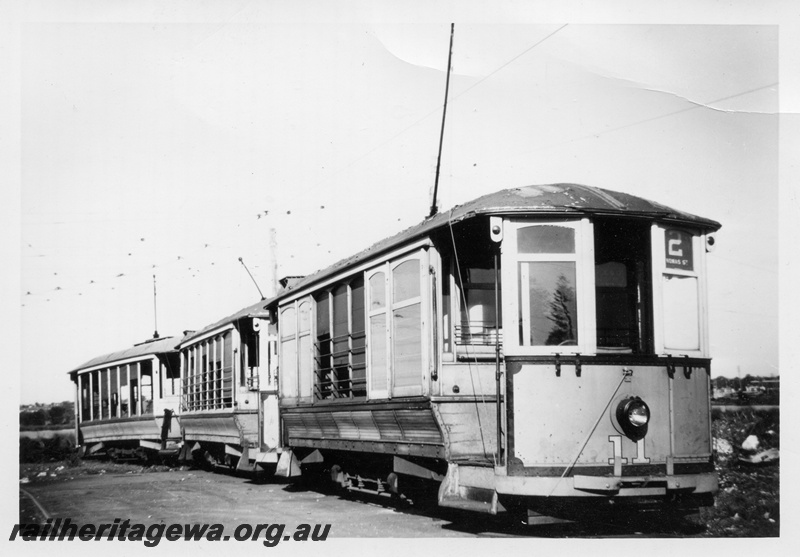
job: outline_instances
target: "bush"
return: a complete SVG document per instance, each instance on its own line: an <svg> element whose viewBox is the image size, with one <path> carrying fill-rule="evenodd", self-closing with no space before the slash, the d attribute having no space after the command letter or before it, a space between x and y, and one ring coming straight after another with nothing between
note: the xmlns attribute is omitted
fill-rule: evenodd
<svg viewBox="0 0 800 557"><path fill-rule="evenodd" d="M20 447L19 458L21 463L36 463L62 460L71 458L75 453L75 448L74 443L70 437L62 435L57 435L51 438L37 439L32 439L24 437L20 437Z"/></svg>

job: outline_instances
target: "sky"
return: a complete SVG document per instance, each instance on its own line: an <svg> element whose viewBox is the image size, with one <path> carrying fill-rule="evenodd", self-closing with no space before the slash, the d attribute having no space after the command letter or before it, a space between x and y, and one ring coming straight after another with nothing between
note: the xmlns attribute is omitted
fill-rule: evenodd
<svg viewBox="0 0 800 557"><path fill-rule="evenodd" d="M18 269L19 361L21 403L71 400L75 393L66 373L86 360L152 338L200 328L260 299L240 256L266 295L274 290L273 276L306 275L422 220L428 212L435 173L451 20L455 22L452 70L439 185L441 209L508 187L558 182L574 182L633 194L722 222L716 250L709 259L710 326L713 375L779 374L780 28L755 17L733 24L592 22L583 17L515 17L508 11L487 17L432 13L428 18L356 2L207 2L196 10L175 2L172 11L144 2L135 10L115 1L102 10L89 2L77 2L74 13L56 8L25 16L14 34L18 85Z"/></svg>

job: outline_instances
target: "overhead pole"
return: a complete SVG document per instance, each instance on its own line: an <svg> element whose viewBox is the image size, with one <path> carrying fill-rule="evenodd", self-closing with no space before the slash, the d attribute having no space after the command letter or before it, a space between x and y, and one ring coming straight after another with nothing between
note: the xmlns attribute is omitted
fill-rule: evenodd
<svg viewBox="0 0 800 557"><path fill-rule="evenodd" d="M438 211L437 204L438 186L440 171L441 157L447 107L449 88L449 84L451 69L452 53L454 30L454 23L451 23L451 31L446 80L446 84L442 122L440 133L434 188L429 216L429 218L434 216Z"/></svg>
<svg viewBox="0 0 800 557"><path fill-rule="evenodd" d="M154 333L153 338L156 339L160 337L157 330L157 314L156 281L156 276L157 275L153 274L153 278L154 306Z"/></svg>

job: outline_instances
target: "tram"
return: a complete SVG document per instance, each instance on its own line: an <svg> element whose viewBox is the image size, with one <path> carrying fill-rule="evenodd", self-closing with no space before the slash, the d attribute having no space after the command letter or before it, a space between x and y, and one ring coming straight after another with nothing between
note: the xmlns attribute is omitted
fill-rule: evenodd
<svg viewBox="0 0 800 557"><path fill-rule="evenodd" d="M495 514L504 511L522 515L531 524L578 518L586 513L653 509L682 514L712 503L717 484L712 454L706 258L721 224L632 195L575 184L550 184L509 189L490 194L436 215L341 262L299 280L266 304L277 333L281 446L277 474L292 478L320 469L344 487L398 495L407 480L423 479L437 484L439 505Z"/></svg>
<svg viewBox="0 0 800 557"><path fill-rule="evenodd" d="M260 301L197 331L187 331L179 346L182 374L181 424L184 444L180 459L247 470L266 468L277 463L279 443L275 324L270 322L266 301Z"/></svg>
<svg viewBox="0 0 800 557"><path fill-rule="evenodd" d="M156 453L166 454L177 453L182 442L179 424L177 420L180 403L180 368L175 337L156 337L132 347L94 358L70 371L70 376L76 387L76 434L81 456L109 456L116 459L133 458L139 459L154 457Z"/></svg>

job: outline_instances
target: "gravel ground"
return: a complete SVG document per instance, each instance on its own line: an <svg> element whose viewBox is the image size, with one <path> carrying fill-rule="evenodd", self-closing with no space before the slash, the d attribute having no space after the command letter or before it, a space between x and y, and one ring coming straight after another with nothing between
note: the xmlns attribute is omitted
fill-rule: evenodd
<svg viewBox="0 0 800 557"><path fill-rule="evenodd" d="M24 492L34 495L50 516L72 517L73 521L98 522L127 518L145 523L166 522L223 523L227 533L242 523L282 522L289 527L309 522L333 525L329 536L354 538L483 537L776 537L780 535L780 515L779 466L777 462L761 465L746 464L738 458L747 454L740 446L751 434L759 438L761 449L779 449L779 421L777 411L765 412L746 411L715 414L713 426L716 443L725 450L718 451L716 465L720 480L720 489L714 505L683 523L667 524L657 518L644 518L637 523L609 523L599 520L593 524L566 525L532 528L509 523L507 518L465 513L437 507L432 493L418 500L416 505L398 507L387 499L368 495L346 495L317 487L313 489L275 481L259 482L248 476L160 465L121 464L104 461L82 461L72 458L62 461L20 464L20 521L26 523L44 520L42 513Z"/></svg>

